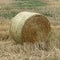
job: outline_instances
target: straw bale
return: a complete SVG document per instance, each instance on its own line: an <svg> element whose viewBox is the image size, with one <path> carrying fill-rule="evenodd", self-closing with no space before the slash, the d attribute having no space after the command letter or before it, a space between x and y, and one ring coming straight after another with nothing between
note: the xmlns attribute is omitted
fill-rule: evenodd
<svg viewBox="0 0 60 60"><path fill-rule="evenodd" d="M46 39L48 36L51 29L50 27L50 23L47 18L43 16L38 13L28 12L21 12L19 13L12 19L10 27L10 34L15 41L19 43L27 42L32 43L38 42L40 41L44 41L48 40Z"/></svg>

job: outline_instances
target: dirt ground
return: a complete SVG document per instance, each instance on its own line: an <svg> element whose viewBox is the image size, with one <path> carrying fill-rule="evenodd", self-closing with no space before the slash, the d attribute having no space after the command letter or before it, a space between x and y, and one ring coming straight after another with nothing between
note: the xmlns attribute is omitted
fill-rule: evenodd
<svg viewBox="0 0 60 60"><path fill-rule="evenodd" d="M12 0L0 0L0 4L8 4L12 2Z"/></svg>

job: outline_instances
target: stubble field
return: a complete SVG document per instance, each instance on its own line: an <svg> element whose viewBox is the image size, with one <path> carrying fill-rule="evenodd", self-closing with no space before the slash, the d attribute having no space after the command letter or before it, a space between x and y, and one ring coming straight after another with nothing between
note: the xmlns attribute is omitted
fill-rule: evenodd
<svg viewBox="0 0 60 60"><path fill-rule="evenodd" d="M32 4L33 4L32 7L28 7L30 6L32 6L27 4L30 4L25 1L25 5L21 5L23 4L19 5L20 4L16 5L14 4L16 4L19 2L17 0L17 3L16 2L16 1L12 3L15 3L10 5L10 3L7 7L7 4L4 8L4 5L1 5L0 12L0 60L60 60L60 18L59 14L60 12L60 8L58 2L60 1L56 2L55 0L51 2L47 2L46 4L46 2L42 0L40 3L43 2L45 3L39 4L37 3L36 7L33 2ZM18 13L21 11L25 11L23 10L28 11L32 11L40 13L48 18L51 24L51 33L48 39L48 47L47 48L48 50L41 49L40 50L38 46L26 45L23 46L19 44L14 43L16 42L11 38L9 31L10 24L11 22L11 18L12 18ZM26 3L27 5L29 6L26 6ZM35 2L36 4L36 1ZM20 6L22 7L19 7Z"/></svg>

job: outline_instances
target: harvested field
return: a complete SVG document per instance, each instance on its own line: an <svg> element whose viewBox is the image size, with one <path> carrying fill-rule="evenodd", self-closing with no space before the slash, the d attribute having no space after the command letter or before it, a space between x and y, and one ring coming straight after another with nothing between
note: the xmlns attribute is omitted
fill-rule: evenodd
<svg viewBox="0 0 60 60"><path fill-rule="evenodd" d="M55 60L56 59L57 60L57 59L60 60L60 53L59 52L60 52L60 43L59 42L60 42L60 37L59 36L60 36L60 26L52 26L52 33L51 36L49 37L49 40L48 43L50 43L49 46L47 48L49 48L48 51L45 50L42 50L38 46L34 46L31 44L31 45L28 44L27 46L25 43L24 45L16 44L15 41L9 36L9 33L8 30L9 30L10 21L7 22L7 21L4 21L4 22L1 21L0 26L1 26L0 30L2 30L2 31L0 31L0 36L1 38L0 38L0 58L1 60L10 60L11 59L11 60L17 60L18 59L18 60L24 60L27 59L27 60L34 60L35 58L36 60L40 60L41 59L41 60L45 60L46 59L46 60L49 60L50 59L50 60ZM7 28L6 26L8 26ZM3 24L3 23L5 23ZM4 36L3 36L4 35ZM32 46L31 45L32 45Z"/></svg>
<svg viewBox="0 0 60 60"><path fill-rule="evenodd" d="M27 0L14 0L16 1L12 0L13 1L9 0L0 0L0 60L60 60L60 0L32 0L34 1L30 0L29 1ZM39 47L36 42L36 46L34 43L34 45L30 44L26 44L22 45L16 43L12 38L9 33L10 22L11 18L15 16L15 15L20 12L22 11L26 11L37 12L47 17L50 22L52 30L51 29L51 34L48 38L48 41L45 43L48 43L47 48L48 49L43 49L40 47L42 46L46 46L44 45L46 44L41 42L41 46L39 44Z"/></svg>

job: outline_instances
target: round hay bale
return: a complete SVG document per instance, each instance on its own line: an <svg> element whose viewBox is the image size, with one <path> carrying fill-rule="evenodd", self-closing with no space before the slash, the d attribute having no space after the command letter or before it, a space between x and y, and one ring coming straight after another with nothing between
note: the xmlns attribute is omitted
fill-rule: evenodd
<svg viewBox="0 0 60 60"><path fill-rule="evenodd" d="M38 13L28 12L21 12L18 14L12 19L10 29L10 34L15 41L19 43L28 42L33 43L37 41L39 42L40 41L45 41L47 37L48 36L51 29L50 26L50 24L47 18L43 16Z"/></svg>

